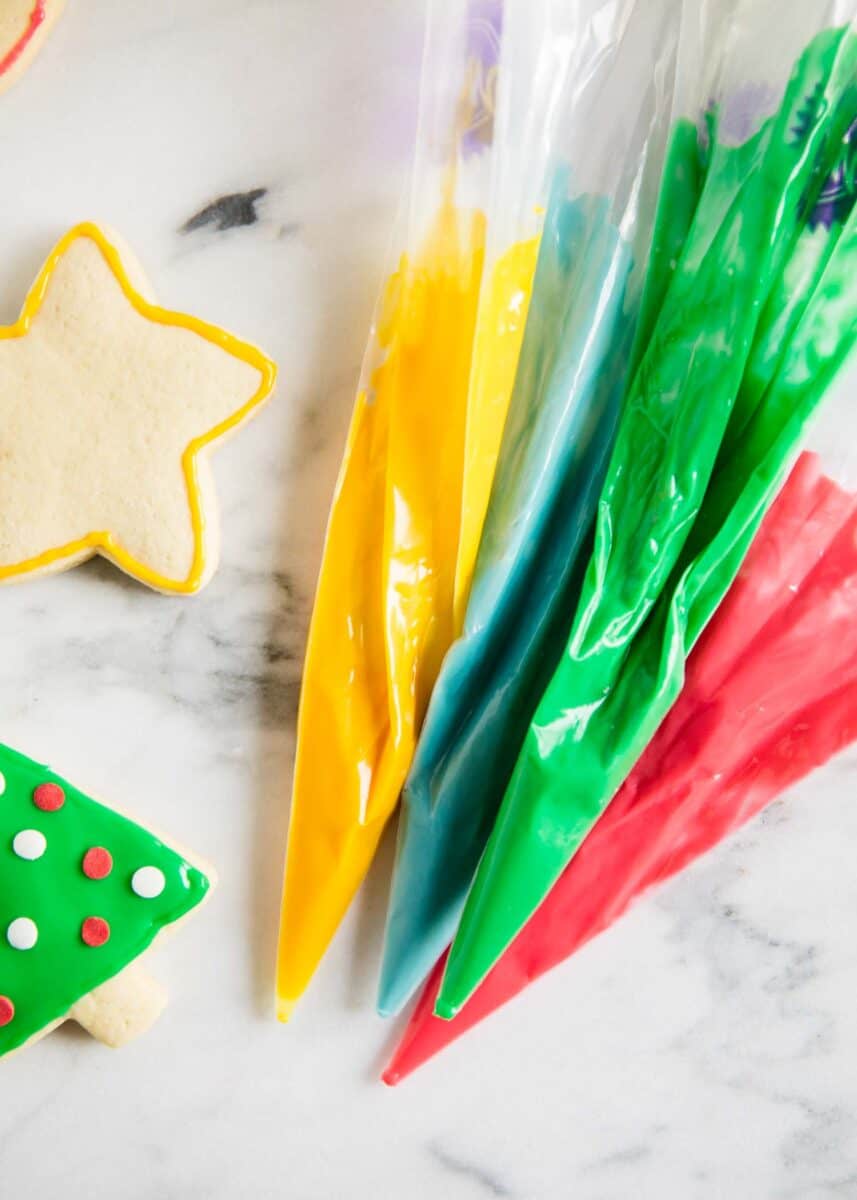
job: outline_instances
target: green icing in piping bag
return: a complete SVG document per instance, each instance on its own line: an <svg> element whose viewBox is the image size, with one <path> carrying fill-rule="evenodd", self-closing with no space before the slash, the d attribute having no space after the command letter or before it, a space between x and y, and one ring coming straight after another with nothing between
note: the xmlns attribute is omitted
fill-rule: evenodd
<svg viewBox="0 0 857 1200"><path fill-rule="evenodd" d="M797 62L780 108L751 139L735 147L717 140L717 112L710 115L712 142L702 191L676 265L651 322L651 335L625 400L618 438L596 517L595 545L564 655L536 710L453 943L436 1009L442 1018L454 1015L540 904L639 757L683 685L684 660L728 588L778 487L808 421L855 341L857 245L849 190L840 177L853 152L849 136L857 111L855 37L840 28L817 35Z"/></svg>

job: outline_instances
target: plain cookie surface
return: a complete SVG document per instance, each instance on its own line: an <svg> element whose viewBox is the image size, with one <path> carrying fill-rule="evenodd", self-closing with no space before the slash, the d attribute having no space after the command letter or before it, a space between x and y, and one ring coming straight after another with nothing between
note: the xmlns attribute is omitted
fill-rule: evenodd
<svg viewBox="0 0 857 1200"><path fill-rule="evenodd" d="M55 248L30 292L17 325L0 330L0 582L68 568L98 552L144 583L165 592L192 593L204 585L216 566L219 542L215 496L206 457L211 446L246 420L271 393L276 367L257 348L199 320L156 307L139 291L139 272L101 229L88 223L71 230Z"/></svg>

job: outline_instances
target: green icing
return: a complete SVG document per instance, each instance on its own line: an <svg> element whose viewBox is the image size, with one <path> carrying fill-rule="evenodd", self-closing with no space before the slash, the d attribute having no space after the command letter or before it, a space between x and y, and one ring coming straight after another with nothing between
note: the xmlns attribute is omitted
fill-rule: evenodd
<svg viewBox="0 0 857 1200"><path fill-rule="evenodd" d="M79 999L121 971L148 947L161 929L185 915L203 900L209 886L206 876L145 829L88 797L45 767L0 744L0 767L6 786L0 798L0 995L12 1001L15 1011L12 1020L0 1029L0 1054L6 1054L67 1013ZM136 869L150 865L163 871L165 886L158 897L145 900L134 893L130 882ZM16 950L7 942L6 929L17 917L28 917L38 925L38 940L31 950ZM81 868L85 852L96 845L108 849L114 861L111 873L102 880L88 879ZM31 861L18 857L11 847L16 834L29 828L43 833L47 843L43 856ZM65 793L64 806L53 812L41 811L32 800L35 788L42 783L58 783ZM110 924L110 939L98 948L84 945L80 926L90 916L102 917Z"/></svg>
<svg viewBox="0 0 857 1200"><path fill-rule="evenodd" d="M739 146L721 136L719 112L710 112L710 144L697 156L690 127L678 127L667 168L637 350L638 365L624 402L615 450L599 503L594 548L563 657L539 703L469 897L450 956L436 1012L449 1017L463 1003L544 898L638 758L681 688L685 657L726 592L814 411L857 339L854 280L857 251L852 140L857 122L857 39L846 29L820 33L797 62L779 111Z"/></svg>
<svg viewBox="0 0 857 1200"><path fill-rule="evenodd" d="M707 156L700 143L696 126L688 120L679 120L672 131L662 174L661 184L628 377L633 377L649 342L670 283L675 273L696 212L705 178Z"/></svg>

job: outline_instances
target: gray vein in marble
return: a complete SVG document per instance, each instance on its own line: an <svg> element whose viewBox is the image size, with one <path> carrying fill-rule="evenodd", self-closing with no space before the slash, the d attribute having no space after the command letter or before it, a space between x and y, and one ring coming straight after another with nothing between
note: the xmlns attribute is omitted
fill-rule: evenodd
<svg viewBox="0 0 857 1200"><path fill-rule="evenodd" d="M203 204L177 227L178 240L172 261L181 261L230 237L253 234L266 241L288 245L305 232L308 224L296 215L295 208L300 208L300 199L294 195L293 181L288 177L271 180L267 184L220 194Z"/></svg>
<svg viewBox="0 0 857 1200"><path fill-rule="evenodd" d="M331 463L338 463L345 445L347 426L353 411L353 402L359 386L362 364L357 360L348 363L327 375L323 389L314 388L304 396L290 456L292 468L301 471L312 465L314 460L323 455L330 456Z"/></svg>
<svg viewBox="0 0 857 1200"><path fill-rule="evenodd" d="M256 187L251 190L223 195L208 203L182 224L179 233L189 234L204 228L212 228L217 232L223 232L234 228L254 225L259 219L257 205L268 193L267 187Z"/></svg>
<svg viewBox="0 0 857 1200"><path fill-rule="evenodd" d="M429 1144L428 1150L433 1159L441 1166L450 1173L473 1181L481 1191L489 1195L505 1198L513 1198L515 1194L496 1174L478 1164L448 1150L435 1141Z"/></svg>
<svg viewBox="0 0 857 1200"><path fill-rule="evenodd" d="M598 1157L598 1158L582 1166L583 1173L592 1173L611 1170L617 1167L635 1167L644 1160L651 1157L653 1150L652 1144L636 1144L620 1148Z"/></svg>
<svg viewBox="0 0 857 1200"><path fill-rule="evenodd" d="M55 582L40 582L34 586L52 590L43 612L43 633L32 655L33 671L52 675L56 687L64 676L79 687L128 688L162 699L215 725L262 722L264 727L284 729L294 721L302 666L305 627L310 603L288 570L262 571L239 565L222 565L208 589L190 602L157 597L121 575L110 564L96 560L76 570L92 586L90 619L84 623L66 617ZM112 636L118 626L122 637Z"/></svg>
<svg viewBox="0 0 857 1200"><path fill-rule="evenodd" d="M711 1011L673 1042L675 1052L693 1062L706 1080L734 1091L737 1098L757 1097L797 1115L799 1123L782 1141L780 1150L784 1176L795 1181L775 1192L783 1200L804 1200L809 1194L852 1195L857 1172L857 1122L853 1112L838 1103L811 1099L797 1080L807 1079L807 1088L817 1087L812 1070L832 1071L837 1032L834 1020L805 990L820 980L823 960L816 945L796 937L777 936L726 894L744 879L745 870L734 862L757 844L760 831L788 825L787 805L780 802L713 858L700 865L683 890L682 907L673 906L669 888L662 894L661 902L675 923L672 938L682 949L682 962L687 950L703 955L715 998ZM802 1064L798 1076L789 1075L787 1085L772 1083L771 1071L793 1064ZM717 1029L717 1054L702 1049L713 1041L700 1035L703 1026ZM828 1163L826 1179L817 1178L817 1163ZM724 873L723 856L731 869Z"/></svg>

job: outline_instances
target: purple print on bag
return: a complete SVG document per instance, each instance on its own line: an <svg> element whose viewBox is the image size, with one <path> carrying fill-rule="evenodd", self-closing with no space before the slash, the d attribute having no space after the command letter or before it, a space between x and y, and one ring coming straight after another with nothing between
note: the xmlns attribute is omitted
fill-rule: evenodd
<svg viewBox="0 0 857 1200"><path fill-rule="evenodd" d="M716 114L718 139L724 146L733 147L745 143L777 109L780 97L776 90L764 83L745 83L718 101L711 101L707 112Z"/></svg>
<svg viewBox="0 0 857 1200"><path fill-rule="evenodd" d="M857 120L854 121L843 139L843 150L838 160L820 193L809 223L813 229L821 225L830 231L834 224L843 224L851 211L857 191Z"/></svg>
<svg viewBox="0 0 857 1200"><path fill-rule="evenodd" d="M498 69L503 19L503 0L471 0L468 10L467 35L467 53L464 81L460 95L458 127L461 131L461 149L465 157L480 151L492 143Z"/></svg>

